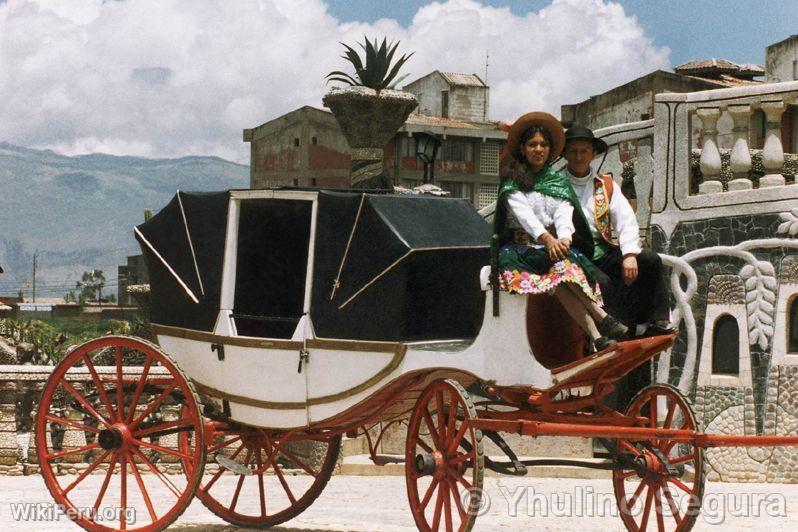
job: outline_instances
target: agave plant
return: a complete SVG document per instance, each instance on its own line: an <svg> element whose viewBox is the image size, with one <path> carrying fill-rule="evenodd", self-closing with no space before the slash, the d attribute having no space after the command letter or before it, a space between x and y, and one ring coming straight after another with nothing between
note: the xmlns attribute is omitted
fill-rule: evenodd
<svg viewBox="0 0 798 532"><path fill-rule="evenodd" d="M378 42L376 38L372 44L364 35L364 43L358 43L365 52L365 65L357 51L345 43L340 43L345 47L346 51L343 57L355 67L355 77L340 71L333 71L326 76L327 82L338 81L346 83L352 86L363 86L379 91L386 88L391 89L408 76L406 75L396 78L399 71L404 64L413 54L403 55L391 66L399 42L389 44L384 37L382 44L378 46Z"/></svg>

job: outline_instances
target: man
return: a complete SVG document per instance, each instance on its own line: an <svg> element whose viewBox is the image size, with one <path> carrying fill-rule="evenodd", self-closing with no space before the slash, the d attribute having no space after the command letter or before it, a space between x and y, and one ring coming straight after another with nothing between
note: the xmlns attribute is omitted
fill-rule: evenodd
<svg viewBox="0 0 798 532"><path fill-rule="evenodd" d="M611 175L599 176L591 165L593 158L607 150L607 144L586 127L575 126L567 129L564 156L567 161L566 173L579 199L594 240L593 262L606 276L600 276L599 280L609 312L627 322L628 326L637 325L637 334L646 336L673 332L669 319L669 297L662 271L662 263L657 253L639 247L639 228L634 211L618 186L613 184ZM613 232L617 237L617 243L613 238Z"/></svg>

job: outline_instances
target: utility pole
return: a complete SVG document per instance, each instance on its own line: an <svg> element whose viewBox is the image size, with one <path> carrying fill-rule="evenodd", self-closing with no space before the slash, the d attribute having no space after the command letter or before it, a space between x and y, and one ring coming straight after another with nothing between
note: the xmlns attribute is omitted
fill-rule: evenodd
<svg viewBox="0 0 798 532"><path fill-rule="evenodd" d="M489 56L489 49L486 53L486 58L485 69L484 82L485 86L483 108L483 122L487 122L488 108L488 92L489 88L488 83L488 78Z"/></svg>
<svg viewBox="0 0 798 532"><path fill-rule="evenodd" d="M32 302L35 303L36 301L36 276L37 264L38 250L36 250L33 255L33 261L32 284Z"/></svg>

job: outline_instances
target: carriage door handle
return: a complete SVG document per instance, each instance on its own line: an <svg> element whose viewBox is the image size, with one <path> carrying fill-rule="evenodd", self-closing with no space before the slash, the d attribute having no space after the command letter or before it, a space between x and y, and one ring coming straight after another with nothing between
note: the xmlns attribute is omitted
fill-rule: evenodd
<svg viewBox="0 0 798 532"><path fill-rule="evenodd" d="M303 364L307 364L309 360L309 353L306 349L302 349L299 353L299 358L297 372L300 373L302 372L302 368Z"/></svg>
<svg viewBox="0 0 798 532"><path fill-rule="evenodd" d="M218 344L214 343L210 345L212 351L217 353L218 359L219 361L223 361L225 358L225 354L224 345L222 344Z"/></svg>

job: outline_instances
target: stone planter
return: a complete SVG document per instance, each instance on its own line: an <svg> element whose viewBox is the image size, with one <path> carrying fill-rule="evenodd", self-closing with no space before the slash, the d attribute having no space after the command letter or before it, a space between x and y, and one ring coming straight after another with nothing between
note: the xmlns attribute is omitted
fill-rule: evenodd
<svg viewBox="0 0 798 532"><path fill-rule="evenodd" d="M350 188L372 188L391 189L392 184L384 172L383 163L385 146L403 124L418 104L415 96L407 92L391 90L383 90L378 93L372 89L364 87L352 87L345 89L334 89L323 98L324 105L329 108L335 117L352 151L352 160L350 170Z"/></svg>

